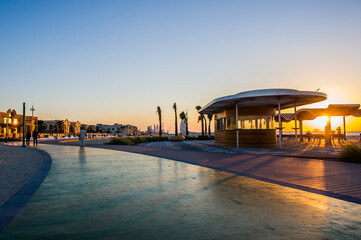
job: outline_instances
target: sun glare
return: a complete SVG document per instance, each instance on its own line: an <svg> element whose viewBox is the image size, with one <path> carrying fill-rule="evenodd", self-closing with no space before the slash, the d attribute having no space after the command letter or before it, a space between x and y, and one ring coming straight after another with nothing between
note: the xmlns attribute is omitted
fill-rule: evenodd
<svg viewBox="0 0 361 240"><path fill-rule="evenodd" d="M329 119L329 117L325 116L320 116L322 117L317 117L317 118L311 121L309 121L310 130L319 129L320 131L324 131L326 124L327 126L327 122ZM343 128L343 122L342 117L337 116L335 117L331 117L331 128L332 130L336 130L337 127L339 127Z"/></svg>
<svg viewBox="0 0 361 240"><path fill-rule="evenodd" d="M326 125L327 125L327 121L329 120L329 117L325 116L320 116L322 117L318 117L312 121L311 122L312 126L316 129L316 128L322 131L323 131Z"/></svg>

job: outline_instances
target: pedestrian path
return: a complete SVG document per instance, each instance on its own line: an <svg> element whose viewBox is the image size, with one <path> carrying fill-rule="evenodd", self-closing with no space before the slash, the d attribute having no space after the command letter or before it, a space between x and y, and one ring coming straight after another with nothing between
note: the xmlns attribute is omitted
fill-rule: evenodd
<svg viewBox="0 0 361 240"><path fill-rule="evenodd" d="M191 140L193 141L175 142L168 142L170 141L145 143L139 144L139 146L164 149L183 150L195 151L212 152L220 153L251 154L263 155L266 154L281 156L301 157L306 158L333 159L337 158L342 147L340 145L324 146L319 146L318 143L300 143L297 148L294 143L289 143L285 142L283 148L279 149L278 147L256 148L244 147L238 148L226 147L214 144L214 141L207 141Z"/></svg>
<svg viewBox="0 0 361 240"><path fill-rule="evenodd" d="M54 145L39 145L42 150L46 151L53 157L53 164L46 179L28 203L0 235L0 239L151 239L335 239L357 239L361 234L361 205L291 188L204 167L163 158L118 151L87 147L81 150L76 146ZM191 152L176 150L164 150L152 148L136 147L132 149L146 149L150 152L169 151L178 156L183 156L203 164L208 163L226 164L230 166L240 167L243 163L255 161L248 170L253 172L267 165L266 157L243 155L243 159L236 159L237 154L228 154L229 159L221 162L217 161L214 155L226 155L218 153L208 153L207 157L198 159L190 157L202 156L203 152ZM131 149L132 146L123 146L117 150ZM107 147L121 147L115 146L103 145Z"/></svg>
<svg viewBox="0 0 361 240"><path fill-rule="evenodd" d="M104 145L88 145L92 147L117 150L145 154L194 164L207 167L232 173L268 182L303 190L361 204L361 164L350 163L293 157L280 156L259 152L256 154L240 154L216 152L194 151L155 148L142 146Z"/></svg>
<svg viewBox="0 0 361 240"><path fill-rule="evenodd" d="M43 158L42 154L34 149L18 147L15 147L0 145L0 206L4 203L17 191L29 180L42 164Z"/></svg>

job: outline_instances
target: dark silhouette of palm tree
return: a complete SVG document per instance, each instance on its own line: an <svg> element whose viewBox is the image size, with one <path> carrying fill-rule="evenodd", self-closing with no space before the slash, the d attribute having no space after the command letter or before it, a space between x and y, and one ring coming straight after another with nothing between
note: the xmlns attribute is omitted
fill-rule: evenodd
<svg viewBox="0 0 361 240"><path fill-rule="evenodd" d="M203 135L207 135L207 128L208 130L207 126L207 122L206 118L202 113L202 115L204 119L204 132L205 134Z"/></svg>
<svg viewBox="0 0 361 240"><path fill-rule="evenodd" d="M187 124L186 121L186 115L183 110L179 115L180 119L183 120L184 120L185 124ZM186 130L187 131L187 127ZM187 136L187 132L186 133Z"/></svg>
<svg viewBox="0 0 361 240"><path fill-rule="evenodd" d="M38 127L38 131L39 133L43 133L44 132L46 127L44 125L44 121L43 120L39 120L37 121Z"/></svg>
<svg viewBox="0 0 361 240"><path fill-rule="evenodd" d="M208 132L209 136L211 136L211 122L213 118L213 115L212 114L208 114L207 116L209 121Z"/></svg>
<svg viewBox="0 0 361 240"><path fill-rule="evenodd" d="M178 136L178 132L177 119L177 107L175 102L173 105L173 108L175 112L175 136Z"/></svg>
<svg viewBox="0 0 361 240"><path fill-rule="evenodd" d="M159 136L162 136L162 127L161 122L162 118L161 113L161 109L159 105L157 108L157 112L159 119Z"/></svg>
<svg viewBox="0 0 361 240"><path fill-rule="evenodd" d="M185 121L186 127L186 136L190 135L189 134L188 129L188 119L187 114L184 113L184 111L182 111L179 116L180 116L181 119Z"/></svg>
<svg viewBox="0 0 361 240"><path fill-rule="evenodd" d="M190 135L189 134L188 127L188 111L185 116L186 130L186 136Z"/></svg>
<svg viewBox="0 0 361 240"><path fill-rule="evenodd" d="M200 116L198 118L198 122L202 121L201 122L202 126L202 136L204 136L204 118L203 114L200 113ZM198 111L201 109L201 105L200 107L199 105L194 108Z"/></svg>
<svg viewBox="0 0 361 240"><path fill-rule="evenodd" d="M63 122L60 120L56 120L56 132L59 133L61 132L61 130Z"/></svg>

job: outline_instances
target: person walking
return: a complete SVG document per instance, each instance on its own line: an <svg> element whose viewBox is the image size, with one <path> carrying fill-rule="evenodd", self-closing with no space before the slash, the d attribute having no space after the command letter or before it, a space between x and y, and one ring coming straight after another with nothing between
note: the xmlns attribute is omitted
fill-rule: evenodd
<svg viewBox="0 0 361 240"><path fill-rule="evenodd" d="M31 134L29 130L28 130L26 134L26 145L28 145L29 147L31 136Z"/></svg>
<svg viewBox="0 0 361 240"><path fill-rule="evenodd" d="M85 146L85 138L87 135L86 131L83 129L81 129L79 134L80 148L84 148Z"/></svg>
<svg viewBox="0 0 361 240"><path fill-rule="evenodd" d="M38 132L35 130L34 130L32 135L33 137L33 145L37 145L36 146L38 145L38 140L37 142L38 138Z"/></svg>

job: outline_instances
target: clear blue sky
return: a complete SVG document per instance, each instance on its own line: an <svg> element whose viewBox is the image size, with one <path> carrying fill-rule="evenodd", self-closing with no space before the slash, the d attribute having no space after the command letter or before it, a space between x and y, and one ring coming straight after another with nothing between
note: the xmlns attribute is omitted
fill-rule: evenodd
<svg viewBox="0 0 361 240"><path fill-rule="evenodd" d="M105 1L8 1L0 0L0 112L12 108L21 111L22 101L37 108L36 114L42 119L61 119L78 120L85 123L133 123L143 128L157 122L156 107L160 104L164 113L165 130L174 130L172 102L177 102L180 111L188 109L191 119L191 130L199 131L194 106L206 104L214 98L247 90L278 87L305 90L315 90L319 88L329 96L329 102L361 103L361 1Z"/></svg>

